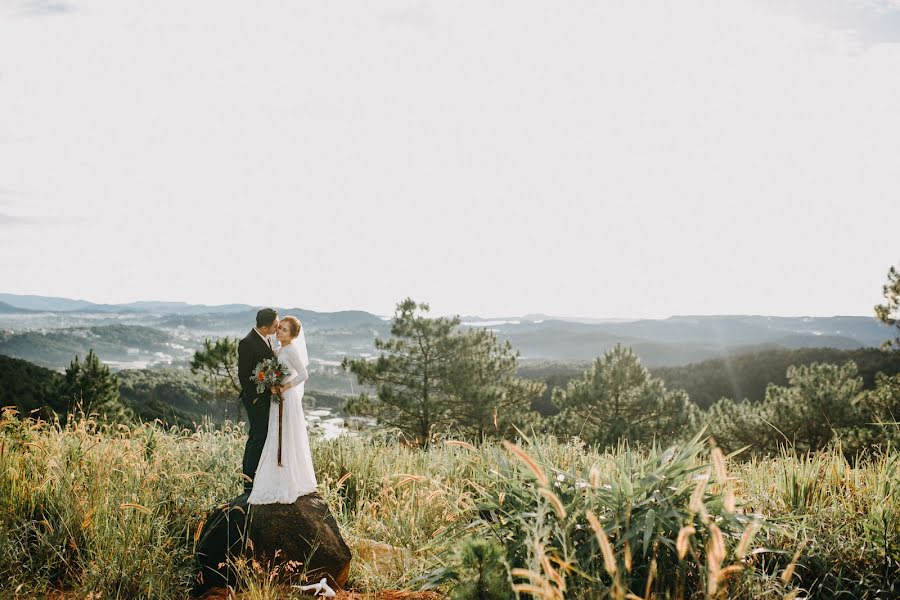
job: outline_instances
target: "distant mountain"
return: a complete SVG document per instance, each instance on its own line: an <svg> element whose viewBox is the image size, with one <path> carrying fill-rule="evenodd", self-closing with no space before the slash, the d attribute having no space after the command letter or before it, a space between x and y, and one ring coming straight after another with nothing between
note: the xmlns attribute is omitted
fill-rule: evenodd
<svg viewBox="0 0 900 600"><path fill-rule="evenodd" d="M664 320L642 320L625 323L611 323L603 326L610 332L664 342L719 342L725 345L747 345L773 342L777 339L796 335L821 336L834 336L853 339L861 346L879 345L886 337L887 327L871 317L780 317L735 315L731 316L674 316ZM815 343L816 347L829 344Z"/></svg>
<svg viewBox="0 0 900 600"><path fill-rule="evenodd" d="M11 305L5 302L0 302L0 314L22 314L31 313L35 311L33 311Z"/></svg>
<svg viewBox="0 0 900 600"><path fill-rule="evenodd" d="M332 312L320 312L295 308L293 309L278 309L279 314L284 315L292 314L297 316L305 326L312 328L327 329L353 329L363 327L370 327L381 329L389 325L389 321L368 312L355 310Z"/></svg>
<svg viewBox="0 0 900 600"><path fill-rule="evenodd" d="M555 316L539 313L533 313L521 317L522 320L536 322L549 320L591 324L606 323L614 323L631 322L639 319L630 318L601 318L579 317L567 317Z"/></svg>
<svg viewBox="0 0 900 600"><path fill-rule="evenodd" d="M777 346L788 348L826 347L830 348L850 350L866 347L867 346L857 339L845 336L835 335L818 335L803 333L798 333L776 338L772 343Z"/></svg>
<svg viewBox="0 0 900 600"><path fill-rule="evenodd" d="M167 315L159 321L158 326L166 328L175 328L182 327L190 330L208 332L217 332L223 335L242 335L249 331L255 324L257 308L250 308L241 312L173 314ZM299 308L276 308L280 316L291 315L296 316L308 331L335 330L352 330L363 329L368 331L374 329L385 330L390 324L378 316L362 311L342 311L331 313L318 312Z"/></svg>
<svg viewBox="0 0 900 600"><path fill-rule="evenodd" d="M39 296L33 295L21 295L5 293L0 293L0 302L3 302L14 307L43 312L53 312L77 310L85 309L96 305L90 302L65 298Z"/></svg>
<svg viewBox="0 0 900 600"><path fill-rule="evenodd" d="M827 347L845 349L876 347L891 336L890 328L871 317L840 316L836 317L779 317L734 315L730 316L678 316L660 320L640 320L624 322L589 323L555 320L485 321L483 326L493 329L503 339L508 339L526 360L586 361L602 354L617 343L632 347L647 366L678 365L772 347L792 348L813 347ZM472 326L479 326L478 321L467 321Z"/></svg>
<svg viewBox="0 0 900 600"><path fill-rule="evenodd" d="M210 306L201 304L197 305L181 302L147 301L140 301L113 306L119 306L145 312L159 314L206 314L210 313L223 314L246 312L254 308L244 304L238 304L216 305Z"/></svg>
<svg viewBox="0 0 900 600"><path fill-rule="evenodd" d="M518 350L525 361L590 361L619 343L633 348L647 367L679 365L752 351L774 348L828 347L849 350L878 346L893 335L892 329L871 317L853 316L819 317L782 317L758 315L681 315L664 319L612 320L550 317L539 313L522 317L486 318L475 316L460 317L464 327L488 327ZM104 305L62 298L0 294L0 332L6 330L19 337L0 336L0 351L56 368L70 361L68 354L101 343L104 347L102 358L112 363L144 362L144 355L168 355L175 359L198 348L204 338L242 336L254 326L257 307L243 304L199 305L180 302L142 301L119 305ZM388 337L391 320L360 310L322 312L299 308L276 307L281 315L292 314L300 318L307 332L311 358L325 365L336 366L344 355L363 356L375 354L373 339ZM109 337L110 329L99 340L85 339L84 329L119 326L145 328L166 336L164 340L151 340L135 328L118 347Z"/></svg>
<svg viewBox="0 0 900 600"><path fill-rule="evenodd" d="M503 324L491 326L501 338L508 339L514 348L518 350L526 359L537 360L582 360L597 356L618 343L625 345L632 345L642 340L623 335L617 335L599 326L563 321L545 321L536 323L526 322Z"/></svg>
<svg viewBox="0 0 900 600"><path fill-rule="evenodd" d="M0 354L26 360L39 366L55 369L65 366L77 355L84 357L93 348L102 360L114 362L131 362L140 361L146 364L169 361L187 356L189 351L180 346L170 335L158 329L140 326L120 325L104 325L102 326L69 328L44 331L26 331L0 336Z"/></svg>
<svg viewBox="0 0 900 600"><path fill-rule="evenodd" d="M783 340L787 346L798 347L801 340L795 336L803 336L807 346L828 346L835 341L842 347L878 346L890 336L890 328L871 317L841 316L835 317L780 317L735 315L731 316L675 316L662 320L641 320L617 323L603 323L590 326L614 335L666 343L700 343L722 347L771 343Z"/></svg>
<svg viewBox="0 0 900 600"><path fill-rule="evenodd" d="M233 304L213 306L189 304L184 302L142 301L120 304L100 304L82 300L74 300L66 298L31 295L21 295L5 293L0 293L0 301L16 308L45 312L142 312L158 314L179 314L224 313L237 312L249 310L252 306L241 304Z"/></svg>
<svg viewBox="0 0 900 600"><path fill-rule="evenodd" d="M179 317L194 317L186 319L175 318L164 321L164 324L199 324L203 322L213 322L221 326L224 322L233 323L242 330L253 326L258 307L242 304L207 305L173 301L142 301L120 304L99 304L81 300L72 300L64 298L0 293L0 312L14 312L14 310L3 311L3 304L15 309L45 312L126 313L144 313L153 315ZM348 328L383 325L385 320L368 312L355 310L330 312L319 312L306 309L276 307L280 314L295 314L307 326L323 328Z"/></svg>

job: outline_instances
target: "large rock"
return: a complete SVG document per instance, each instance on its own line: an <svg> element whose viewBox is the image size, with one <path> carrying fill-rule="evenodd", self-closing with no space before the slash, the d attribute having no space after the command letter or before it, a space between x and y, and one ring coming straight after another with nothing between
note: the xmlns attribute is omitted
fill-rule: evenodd
<svg viewBox="0 0 900 600"><path fill-rule="evenodd" d="M292 504L247 505L248 494L244 494L210 512L203 523L196 555L198 572L193 594L200 595L212 588L236 584L236 576L226 567L229 558L242 556L255 559L267 568L293 561L302 563L297 572L291 573L284 569L279 570L285 580L297 579L291 583L299 583L299 571L307 582L317 582L323 577L327 577L332 587L343 587L348 576L352 553L340 534L337 523L323 499L316 492L299 498Z"/></svg>

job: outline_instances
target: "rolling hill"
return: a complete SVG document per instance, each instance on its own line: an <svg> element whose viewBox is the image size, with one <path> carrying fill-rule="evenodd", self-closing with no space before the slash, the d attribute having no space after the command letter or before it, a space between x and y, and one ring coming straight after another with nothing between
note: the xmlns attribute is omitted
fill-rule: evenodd
<svg viewBox="0 0 900 600"><path fill-rule="evenodd" d="M464 327L485 327L494 330L501 339L509 340L525 361L589 361L619 343L632 347L648 367L674 366L771 348L834 348L846 350L878 346L892 335L891 329L872 317L854 316L816 317L787 317L756 315L690 315L641 320L552 318L542 314L525 317L498 318L464 317ZM55 368L66 365L73 355L93 346L105 362L134 360L136 354L178 354L181 346L189 353L207 337L242 336L253 326L257 308L241 304L211 306L174 302L142 301L119 305L105 305L64 298L0 294L0 352ZM390 320L361 310L323 312L300 308L279 308L279 313L298 315L306 329L311 358L334 366L344 355L365 356L375 354L373 338L389 336Z"/></svg>

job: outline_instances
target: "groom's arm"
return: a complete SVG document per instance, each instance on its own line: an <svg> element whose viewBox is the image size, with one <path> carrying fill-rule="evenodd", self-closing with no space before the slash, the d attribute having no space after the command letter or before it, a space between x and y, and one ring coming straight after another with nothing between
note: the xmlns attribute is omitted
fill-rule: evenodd
<svg viewBox="0 0 900 600"><path fill-rule="evenodd" d="M239 342L238 349L238 375L243 397L250 400L257 396L255 385L250 380L254 366L252 363L252 351L247 340L244 339Z"/></svg>

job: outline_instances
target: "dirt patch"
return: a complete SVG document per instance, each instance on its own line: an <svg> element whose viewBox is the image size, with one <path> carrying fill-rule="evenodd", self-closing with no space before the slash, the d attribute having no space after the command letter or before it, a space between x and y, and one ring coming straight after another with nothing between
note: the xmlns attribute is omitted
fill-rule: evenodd
<svg viewBox="0 0 900 600"><path fill-rule="evenodd" d="M335 600L445 600L446 596L433 592L410 592L390 590L375 592L370 592L338 591ZM228 594L226 588L215 588L210 590L205 594L198 600L229 600ZM231 599L232 600L241 600L242 595L238 594ZM305 598L312 598L312 596L305 596Z"/></svg>
<svg viewBox="0 0 900 600"><path fill-rule="evenodd" d="M410 592L391 590L372 592L339 591L333 600L446 600L447 596L433 592ZM91 596L85 597L75 592L52 590L46 595L46 600L102 600L102 596ZM214 588L207 591L199 600L241 600L244 595L238 594L229 598L227 590L223 588ZM304 598L314 598L311 596L304 596Z"/></svg>
<svg viewBox="0 0 900 600"><path fill-rule="evenodd" d="M443 600L447 597L433 592L413 592L391 591L384 591L367 594L362 594L350 591L337 593L336 600Z"/></svg>
<svg viewBox="0 0 900 600"><path fill-rule="evenodd" d="M362 594L355 592L342 592L335 596L338 600L442 600L447 597L433 592L399 592L387 590L382 592L376 592L372 594Z"/></svg>

